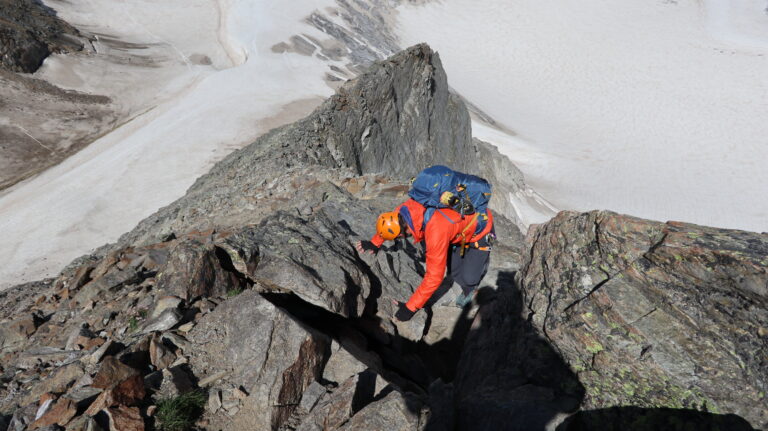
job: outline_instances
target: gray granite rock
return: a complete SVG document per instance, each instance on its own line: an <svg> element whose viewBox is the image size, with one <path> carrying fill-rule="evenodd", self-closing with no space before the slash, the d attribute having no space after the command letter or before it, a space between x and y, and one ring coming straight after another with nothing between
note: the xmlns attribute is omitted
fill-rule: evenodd
<svg viewBox="0 0 768 431"><path fill-rule="evenodd" d="M768 390L768 340L765 335L768 317L768 235L675 222L661 223L603 211L585 213L565 212L529 233L530 259L520 274L522 290L533 323L575 371L586 388L584 408L599 409L617 405L678 408L737 414L757 427L768 427L768 412L765 395Z"/></svg>
<svg viewBox="0 0 768 431"><path fill-rule="evenodd" d="M329 354L330 340L324 335L300 326L286 314L251 290L245 292L223 303L212 312L203 317L195 328L189 333L189 342L198 347L190 354L189 365L198 378L226 371L223 377L212 385L218 387L229 385L236 388L242 388L247 395L238 412L232 419L225 420L229 429L275 429L285 422L297 407L306 389L322 376L322 368Z"/></svg>

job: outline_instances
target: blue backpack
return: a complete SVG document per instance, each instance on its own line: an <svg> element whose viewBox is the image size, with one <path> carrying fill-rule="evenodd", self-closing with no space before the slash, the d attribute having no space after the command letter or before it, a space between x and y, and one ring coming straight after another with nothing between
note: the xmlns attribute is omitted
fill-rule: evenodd
<svg viewBox="0 0 768 431"><path fill-rule="evenodd" d="M454 171L447 167L439 165L435 165L422 170L413 180L408 194L413 199L427 208L422 226L423 230L435 211L440 208L451 208L463 215L479 213L475 234L480 233L487 225L489 219L488 214L488 206L492 193L492 186L485 179L472 175Z"/></svg>

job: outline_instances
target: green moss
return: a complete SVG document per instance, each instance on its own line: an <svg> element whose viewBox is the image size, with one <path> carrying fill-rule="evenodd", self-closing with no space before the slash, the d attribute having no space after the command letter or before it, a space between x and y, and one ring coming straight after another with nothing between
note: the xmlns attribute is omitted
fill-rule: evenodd
<svg viewBox="0 0 768 431"><path fill-rule="evenodd" d="M710 400L706 400L703 404L703 409L707 411L708 412L716 414L722 414L721 410L720 410L714 402L714 401Z"/></svg>
<svg viewBox="0 0 768 431"><path fill-rule="evenodd" d="M588 352L594 355L604 350L604 348L600 343L595 340L591 340L593 341L588 342L586 348Z"/></svg>
<svg viewBox="0 0 768 431"><path fill-rule="evenodd" d="M625 366L616 370L610 375L602 375L595 370L585 373L580 373L579 378L595 405L604 405L628 402L638 407L651 408L694 409L719 414L719 410L714 402L708 398L696 387L687 388L676 385L670 382L669 377L663 374L648 376L639 375L629 367Z"/></svg>
<svg viewBox="0 0 768 431"><path fill-rule="evenodd" d="M621 386L624 390L625 395L629 397L633 397L635 393L635 386L628 382Z"/></svg>
<svg viewBox="0 0 768 431"><path fill-rule="evenodd" d="M639 344L643 343L645 341L643 337L637 334L630 331L628 334L630 338L631 339L635 342Z"/></svg>

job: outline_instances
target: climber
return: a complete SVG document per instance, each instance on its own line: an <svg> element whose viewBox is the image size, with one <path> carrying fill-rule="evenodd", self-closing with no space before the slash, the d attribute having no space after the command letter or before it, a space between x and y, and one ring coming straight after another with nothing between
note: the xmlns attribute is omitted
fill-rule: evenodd
<svg viewBox="0 0 768 431"><path fill-rule="evenodd" d="M494 236L492 219L476 236L477 215L467 215L463 216L456 211L448 208L437 209L429 219L426 228L422 226L426 208L415 200L409 199L391 212L381 214L376 222L377 233L368 241L359 241L355 244L358 252L374 254L386 240L393 240L399 237L412 237L415 244L424 241L426 245L426 272L421 283L407 302L397 302L398 308L394 317L401 321L410 320L417 311L424 306L443 281L447 265L452 277L461 287L463 293L455 302L462 307L471 301L477 288L487 271L491 246Z"/></svg>

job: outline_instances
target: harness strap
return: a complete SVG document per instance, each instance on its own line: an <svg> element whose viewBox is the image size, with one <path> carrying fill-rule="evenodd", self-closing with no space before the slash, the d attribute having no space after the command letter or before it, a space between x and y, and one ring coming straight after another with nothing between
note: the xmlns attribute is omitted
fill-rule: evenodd
<svg viewBox="0 0 768 431"><path fill-rule="evenodd" d="M475 248L481 251L487 251L491 250L491 247L487 246L479 246L465 245L464 248L466 249L471 248Z"/></svg>
<svg viewBox="0 0 768 431"><path fill-rule="evenodd" d="M477 220L479 216L479 213L475 213L471 220L470 221L461 232L459 235L461 236L461 252L460 250L461 257L463 257L466 249L466 247L465 247L467 239L465 235L467 231Z"/></svg>

